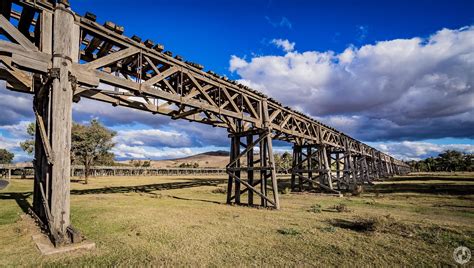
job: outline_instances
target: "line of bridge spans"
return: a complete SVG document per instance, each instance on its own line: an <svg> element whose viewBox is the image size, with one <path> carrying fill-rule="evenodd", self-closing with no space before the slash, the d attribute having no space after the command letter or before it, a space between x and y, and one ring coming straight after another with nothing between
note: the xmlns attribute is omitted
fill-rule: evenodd
<svg viewBox="0 0 474 268"><path fill-rule="evenodd" d="M209 71L205 72L200 64L186 61L169 51L164 51L164 46L135 36L130 38L124 35L124 28L112 22L98 23L92 12L81 16L72 11L68 1L50 1L2 0L0 7L0 28L4 38L0 40L0 79L6 80L9 89L35 95L33 105L37 122L35 150L35 163L34 212L50 231L53 241L59 245L79 239L74 229L70 227L69 202L70 137L72 118L72 102L79 102L82 97L149 112L224 128L228 130L231 141L231 157L226 169L229 176L227 195L227 203L268 206L280 209L278 189L272 145L272 139L293 143L293 156L291 186L293 190L307 190L317 188L336 193L352 190L360 185L370 183L374 180L408 172L410 168L406 164L278 102L257 91Z"/></svg>

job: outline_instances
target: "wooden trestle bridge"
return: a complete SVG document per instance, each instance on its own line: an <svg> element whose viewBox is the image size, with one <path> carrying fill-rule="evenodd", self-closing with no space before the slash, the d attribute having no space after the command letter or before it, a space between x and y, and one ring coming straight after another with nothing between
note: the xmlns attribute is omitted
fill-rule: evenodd
<svg viewBox="0 0 474 268"><path fill-rule="evenodd" d="M408 165L282 104L256 91L209 71L205 72L200 64L186 61L169 51L164 51L163 45L134 36L130 38L124 35L124 28L112 22L98 23L94 14L88 13L82 16L72 11L67 0L51 1L41 0L1 0L0 15L0 79L6 80L7 89L34 94L33 109L37 120L35 157L34 212L47 226L56 245L73 242L77 237L70 223L70 149L71 145L72 103L85 98L131 108L228 129L231 146L231 155L227 170L229 177L227 203L245 204L242 195L246 194L246 204L280 208L272 144L273 139L287 141L294 145L292 177L292 189L305 190L316 186L323 190L332 192L349 190L356 186L393 175L408 172ZM254 158L254 151L260 154Z"/></svg>

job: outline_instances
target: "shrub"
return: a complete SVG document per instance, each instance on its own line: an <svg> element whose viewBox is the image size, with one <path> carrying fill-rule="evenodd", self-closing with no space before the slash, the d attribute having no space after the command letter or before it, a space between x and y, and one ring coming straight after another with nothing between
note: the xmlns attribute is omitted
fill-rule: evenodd
<svg viewBox="0 0 474 268"><path fill-rule="evenodd" d="M291 189L288 187L287 187L282 190L282 194L290 194L291 193Z"/></svg>
<svg viewBox="0 0 474 268"><path fill-rule="evenodd" d="M359 196L362 192L363 194L363 187L360 185L356 185L352 191L352 195L357 196Z"/></svg>
<svg viewBox="0 0 474 268"><path fill-rule="evenodd" d="M322 208L320 204L314 204L316 205L312 205L308 210L308 212L316 213L320 213L322 212Z"/></svg>
<svg viewBox="0 0 474 268"><path fill-rule="evenodd" d="M350 212L353 211L349 209L347 205L343 203L339 203L339 204L333 206L332 209L338 212Z"/></svg>
<svg viewBox="0 0 474 268"><path fill-rule="evenodd" d="M211 193L221 194L223 194L227 193L227 189L224 187L217 187L211 191L213 192Z"/></svg>
<svg viewBox="0 0 474 268"><path fill-rule="evenodd" d="M293 236L301 234L299 233L301 232L293 228L283 228L281 229L277 229L278 233L285 235L289 235Z"/></svg>

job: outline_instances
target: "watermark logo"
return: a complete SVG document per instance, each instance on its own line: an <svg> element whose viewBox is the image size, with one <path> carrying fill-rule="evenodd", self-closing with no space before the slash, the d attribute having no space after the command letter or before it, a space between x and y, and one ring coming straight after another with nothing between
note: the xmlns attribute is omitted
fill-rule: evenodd
<svg viewBox="0 0 474 268"><path fill-rule="evenodd" d="M454 260L459 264L463 265L469 262L471 258L471 252L469 248L463 246L459 246L454 250L453 255Z"/></svg>

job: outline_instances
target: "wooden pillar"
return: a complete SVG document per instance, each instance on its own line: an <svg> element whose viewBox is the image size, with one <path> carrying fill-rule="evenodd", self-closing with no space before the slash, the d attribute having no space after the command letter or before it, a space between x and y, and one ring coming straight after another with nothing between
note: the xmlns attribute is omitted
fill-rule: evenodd
<svg viewBox="0 0 474 268"><path fill-rule="evenodd" d="M349 141L345 140L344 164L344 179L346 184L349 189L354 188L357 183L356 174L354 166L355 164L353 161L353 159L349 145Z"/></svg>
<svg viewBox="0 0 474 268"><path fill-rule="evenodd" d="M231 204L232 193L233 187L233 183L234 179L229 173L228 179L227 198L227 204ZM235 157L235 155L234 151L235 145L234 147L235 142L234 140L236 139L235 136L232 136L231 139L230 152L230 156L229 163L233 162ZM235 175L236 174L232 171L231 171L229 172Z"/></svg>
<svg viewBox="0 0 474 268"><path fill-rule="evenodd" d="M51 235L56 246L71 242L67 232L70 225L70 187L71 165L70 161L73 91L70 74L73 62L77 62L79 47L79 27L74 24L74 15L62 4L57 4L53 14L45 11L40 14L41 34L40 50L53 54L50 74L43 79L44 83L35 87L35 98L34 105L37 122L35 152L35 164L34 211L49 227Z"/></svg>
<svg viewBox="0 0 474 268"><path fill-rule="evenodd" d="M299 146L297 148L297 169L301 170L303 170L303 161L302 148L303 147ZM298 176L298 185L299 191L303 191L303 186L304 188L303 181L303 177L302 179L303 173L302 171L299 171L297 172Z"/></svg>
<svg viewBox="0 0 474 268"><path fill-rule="evenodd" d="M291 180L292 190L295 191L297 187L299 192L303 190L303 184L302 186L303 181L301 175L302 177L302 172L297 170L302 170L303 168L302 163L303 159L302 158L302 146L298 145L299 144L294 144L293 149L292 173Z"/></svg>
<svg viewBox="0 0 474 268"><path fill-rule="evenodd" d="M54 164L51 170L51 214L53 218L53 227L57 229L61 235L65 235L68 227L70 226L70 168L71 162L70 158L71 142L72 112L72 107L73 89L69 77L73 61L77 61L78 54L79 38L79 30L74 24L74 15L63 5L59 3L55 10L54 16L53 45L53 68L59 70L59 78L53 80L51 98L51 146L54 157Z"/></svg>
<svg viewBox="0 0 474 268"><path fill-rule="evenodd" d="M272 146L272 139L271 134L267 134L267 147L269 160L269 164L271 168L271 175L272 185L273 195L275 203L275 207L276 209L280 209L279 197L277 181L276 174L276 168L275 164L273 151ZM268 119L268 114L267 117Z"/></svg>
<svg viewBox="0 0 474 268"><path fill-rule="evenodd" d="M236 180L235 183L235 202L236 204L240 204L241 202L241 198L240 200L241 194L241 184L239 180ZM241 140L240 136L237 136L234 141L234 159L238 157L240 153L240 140ZM241 172L238 170L234 172L235 176L239 177L240 179L241 175ZM238 159L236 163L236 168L240 168L240 159Z"/></svg>
<svg viewBox="0 0 474 268"><path fill-rule="evenodd" d="M333 189L332 180L330 172L330 168L329 161L327 155L326 147L327 146L323 145L320 147L323 164L322 166L320 167L324 169L324 173L325 181L330 189Z"/></svg>
<svg viewBox="0 0 474 268"><path fill-rule="evenodd" d="M266 167L268 167L268 162L266 146L267 141L265 139L260 142L260 160L261 166L266 168L265 169L260 172L260 176L261 182L260 189L263 195L267 196L267 185L268 171ZM261 206L266 207L267 205L267 200L262 197L261 198Z"/></svg>
<svg viewBox="0 0 474 268"><path fill-rule="evenodd" d="M341 169L340 156L340 152L336 152L336 158L335 156L336 166L336 172L337 182L338 190L341 190L341 186L340 182L341 178Z"/></svg>
<svg viewBox="0 0 474 268"><path fill-rule="evenodd" d="M296 161L297 157L296 150L296 145L294 145L293 148L292 166L291 173L291 190L294 191L295 191L296 185L296 175L294 171L294 169L296 166Z"/></svg>
<svg viewBox="0 0 474 268"><path fill-rule="evenodd" d="M306 150L307 156L306 163L307 161L308 178L311 182L313 178L313 171L312 173L313 165L313 153L312 146L308 146Z"/></svg>
<svg viewBox="0 0 474 268"><path fill-rule="evenodd" d="M253 171L254 163L253 155L254 153L253 146L251 146L253 142L253 135L247 135L247 141L246 139L248 152L247 153L247 165L248 169L247 174L248 183L251 185L254 185L254 169ZM249 206L253 206L253 191L248 191L248 202Z"/></svg>

